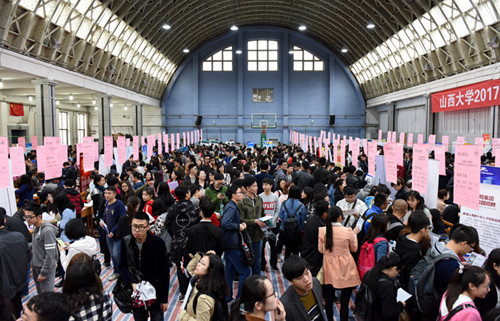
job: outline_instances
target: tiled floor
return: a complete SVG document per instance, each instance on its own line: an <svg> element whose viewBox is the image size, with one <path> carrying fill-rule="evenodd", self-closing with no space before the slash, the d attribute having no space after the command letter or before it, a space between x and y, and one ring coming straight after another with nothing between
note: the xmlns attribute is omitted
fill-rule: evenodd
<svg viewBox="0 0 500 321"><path fill-rule="evenodd" d="M178 299L179 295L176 270L175 265L170 271L169 309L165 313L165 321L173 321L177 319L182 303ZM282 275L280 271L276 272L269 268L265 275L271 280L277 292L281 296L289 285L289 283ZM112 274L113 269L106 269L102 264L102 269L101 278L103 282L104 289L110 294L116 281L109 281L109 278ZM131 314L122 314L114 304L113 311L113 320L120 321L134 320ZM23 298L23 304L25 304L30 298L36 294L35 286L32 278L30 278L29 295ZM335 305L334 310L335 316L335 320L339 320L339 306ZM357 320L350 312L350 321L353 321ZM237 283L233 284L235 294L237 291ZM354 294L351 299L351 310L353 307ZM99 258L103 264L103 256L99 254ZM267 247L266 256L269 256L269 250ZM273 320L269 315L267 320ZM61 289L56 289L57 293L61 291ZM279 268L282 264L278 264ZM57 278L56 282L60 280Z"/></svg>

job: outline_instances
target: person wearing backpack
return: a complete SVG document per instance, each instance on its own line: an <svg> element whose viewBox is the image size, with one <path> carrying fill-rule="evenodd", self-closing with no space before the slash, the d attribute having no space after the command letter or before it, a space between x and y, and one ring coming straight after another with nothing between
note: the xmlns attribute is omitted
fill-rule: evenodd
<svg viewBox="0 0 500 321"><path fill-rule="evenodd" d="M396 253L392 252L379 260L371 270L367 272L363 280L360 290L356 296L355 303L356 307L354 312L364 321L398 321L400 314L406 306L406 302L397 301L397 288L394 283L402 264L400 257ZM368 292L368 296L361 296L361 294ZM371 298L371 302L367 302L367 297ZM361 317L361 311L364 317Z"/></svg>
<svg viewBox="0 0 500 321"><path fill-rule="evenodd" d="M389 244L385 236L389 220L386 214L377 214L372 216L372 220L367 235L367 240L361 247L358 262L358 271L361 279L363 279L365 273L375 266L376 263L384 256L388 254L389 250Z"/></svg>
<svg viewBox="0 0 500 321"><path fill-rule="evenodd" d="M442 321L482 321L481 316L474 304L474 298L485 298L490 290L489 284L490 279L486 271L479 267L475 266L466 266L460 265L460 268L455 271L453 275L447 290L441 301L439 315L437 320Z"/></svg>
<svg viewBox="0 0 500 321"><path fill-rule="evenodd" d="M366 212L363 216L365 221L363 226L363 230L365 234L367 234L372 220L372 217L376 214L383 214L385 209L387 208L389 204L389 200L387 194L383 193L384 192L379 192L379 193L375 195L374 202L374 203Z"/></svg>
<svg viewBox="0 0 500 321"><path fill-rule="evenodd" d="M224 265L221 258L213 252L206 252L197 263L194 273L194 277L191 281L194 285L187 304L184 311L182 309L177 320L182 321L209 320L214 321L225 321L228 317L228 309L225 297L228 292L227 282L225 278Z"/></svg>
<svg viewBox="0 0 500 321"><path fill-rule="evenodd" d="M401 231L406 226L402 221L402 219L408 211L408 204L405 200L397 199L392 205L392 213L387 213L389 220L389 225L388 230L386 236L389 241L396 241L398 238Z"/></svg>
<svg viewBox="0 0 500 321"><path fill-rule="evenodd" d="M333 309L335 293L335 289L341 290L340 305L340 321L347 321L349 314L349 301L353 289L358 286L361 282L356 268L356 264L350 252L356 252L358 246L356 235L359 231L357 226L354 231L350 228L341 225L343 218L342 211L339 207L335 206L328 210L325 227L320 227L318 234L318 251L323 254L323 266L324 270L323 278L324 282L323 286L326 311L329 320L333 320Z"/></svg>
<svg viewBox="0 0 500 321"><path fill-rule="evenodd" d="M294 185L289 189L288 199L282 204L279 215L281 223L280 228L280 237L282 237L285 245L285 259L289 257L292 253L298 255L302 237L300 236L303 229L307 211L305 207L300 201L301 195L301 191L300 186Z"/></svg>

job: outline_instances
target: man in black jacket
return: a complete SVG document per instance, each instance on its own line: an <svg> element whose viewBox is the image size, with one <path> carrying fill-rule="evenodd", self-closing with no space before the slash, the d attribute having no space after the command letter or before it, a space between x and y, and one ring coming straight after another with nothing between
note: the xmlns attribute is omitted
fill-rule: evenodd
<svg viewBox="0 0 500 321"><path fill-rule="evenodd" d="M391 240L395 241L397 240L401 231L405 226L402 219L408 211L408 204L404 199L396 199L392 206L392 213L388 213L389 221L389 225L388 229L386 233L386 237L390 242Z"/></svg>
<svg viewBox="0 0 500 321"><path fill-rule="evenodd" d="M126 284L131 284L134 291L136 291L136 286L139 281L138 276L134 269L142 275L144 280L149 282L156 289L156 301L146 309L144 307L140 308L131 308L135 321L147 321L149 316L154 321L163 321L163 314L168 308L168 299L170 275L165 243L161 238L150 233L149 216L143 212L137 212L133 217L131 226L132 234L124 237L122 244L122 252L119 271L121 277Z"/></svg>
<svg viewBox="0 0 500 321"><path fill-rule="evenodd" d="M306 161L302 161L302 170L296 173L294 178L293 180L294 184L299 186L302 190L306 187L313 187L314 183L314 179L313 175L309 173L310 164Z"/></svg>
<svg viewBox="0 0 500 321"><path fill-rule="evenodd" d="M202 217L201 221L193 226L187 231L186 238L186 243L184 249L184 260L186 267L190 260L189 254L194 255L199 252L205 253L210 250L215 251L218 256L222 256L223 247L224 245L222 233L222 230L216 226L211 222L211 218L215 210L215 205L208 200L201 203L200 206Z"/></svg>
<svg viewBox="0 0 500 321"><path fill-rule="evenodd" d="M322 289L319 282L312 274L306 260L296 255L293 255L286 259L282 267L282 273L291 284L287 289L280 299L286 311L286 321L299 321L308 320L327 321L325 309L323 304Z"/></svg>
<svg viewBox="0 0 500 321"><path fill-rule="evenodd" d="M322 184L326 184L326 182L327 176L331 173L325 168L326 162L326 158L321 156L318 160L318 167L314 172L314 184L318 184L318 183Z"/></svg>
<svg viewBox="0 0 500 321"><path fill-rule="evenodd" d="M319 227L325 226L325 221L328 211L329 203L325 200L321 200L316 203L315 210L315 214L308 219L303 231L304 232L302 242L301 256L308 262L312 275L317 275L320 269L323 264L323 256L318 250L318 231Z"/></svg>

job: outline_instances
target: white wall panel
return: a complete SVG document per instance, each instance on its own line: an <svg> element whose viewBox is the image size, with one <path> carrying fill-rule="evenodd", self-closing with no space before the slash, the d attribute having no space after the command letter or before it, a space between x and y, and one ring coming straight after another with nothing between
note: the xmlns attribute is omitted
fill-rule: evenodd
<svg viewBox="0 0 500 321"><path fill-rule="evenodd" d="M439 113L436 115L437 119L436 131L439 139L444 135L450 136L450 141L455 141L457 136L465 136L467 143L474 143L474 137L480 137L484 134L491 134L493 130L494 117L493 116L493 107L485 107L483 108L479 108L464 110L444 112Z"/></svg>
<svg viewBox="0 0 500 321"><path fill-rule="evenodd" d="M386 111L382 111L384 112L380 112L379 117L379 124L380 128L384 133L388 131L388 112Z"/></svg>
<svg viewBox="0 0 500 321"><path fill-rule="evenodd" d="M419 133L425 133L426 127L426 119L425 106L417 106L412 108L396 109L396 121L395 128L397 132L402 132L418 134Z"/></svg>

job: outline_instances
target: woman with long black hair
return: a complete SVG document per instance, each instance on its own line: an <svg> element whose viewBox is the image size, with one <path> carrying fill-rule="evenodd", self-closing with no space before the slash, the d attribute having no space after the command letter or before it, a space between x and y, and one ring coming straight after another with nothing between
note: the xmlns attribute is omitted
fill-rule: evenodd
<svg viewBox="0 0 500 321"><path fill-rule="evenodd" d="M65 231L65 227L68 222L72 219L76 218L76 210L74 204L70 200L65 192L61 192L56 195L54 199L54 203L57 208L58 212L61 213L61 221L58 222L57 225L61 230L61 239L65 242L71 242L71 240L66 236Z"/></svg>
<svg viewBox="0 0 500 321"><path fill-rule="evenodd" d="M229 293L225 277L224 266L221 258L213 253L209 252L202 256L200 260L196 260L196 266L194 270L194 276L191 282L193 288L186 306L186 310L181 310L178 320L183 321L206 320L212 320L213 314L217 314L219 320L222 315L223 319L227 319L227 303L225 298Z"/></svg>
<svg viewBox="0 0 500 321"><path fill-rule="evenodd" d="M25 174L21 176L19 184L19 189L15 190L15 194L17 194L19 198L18 201L18 207L21 208L28 202L33 201L34 186L30 175Z"/></svg>

